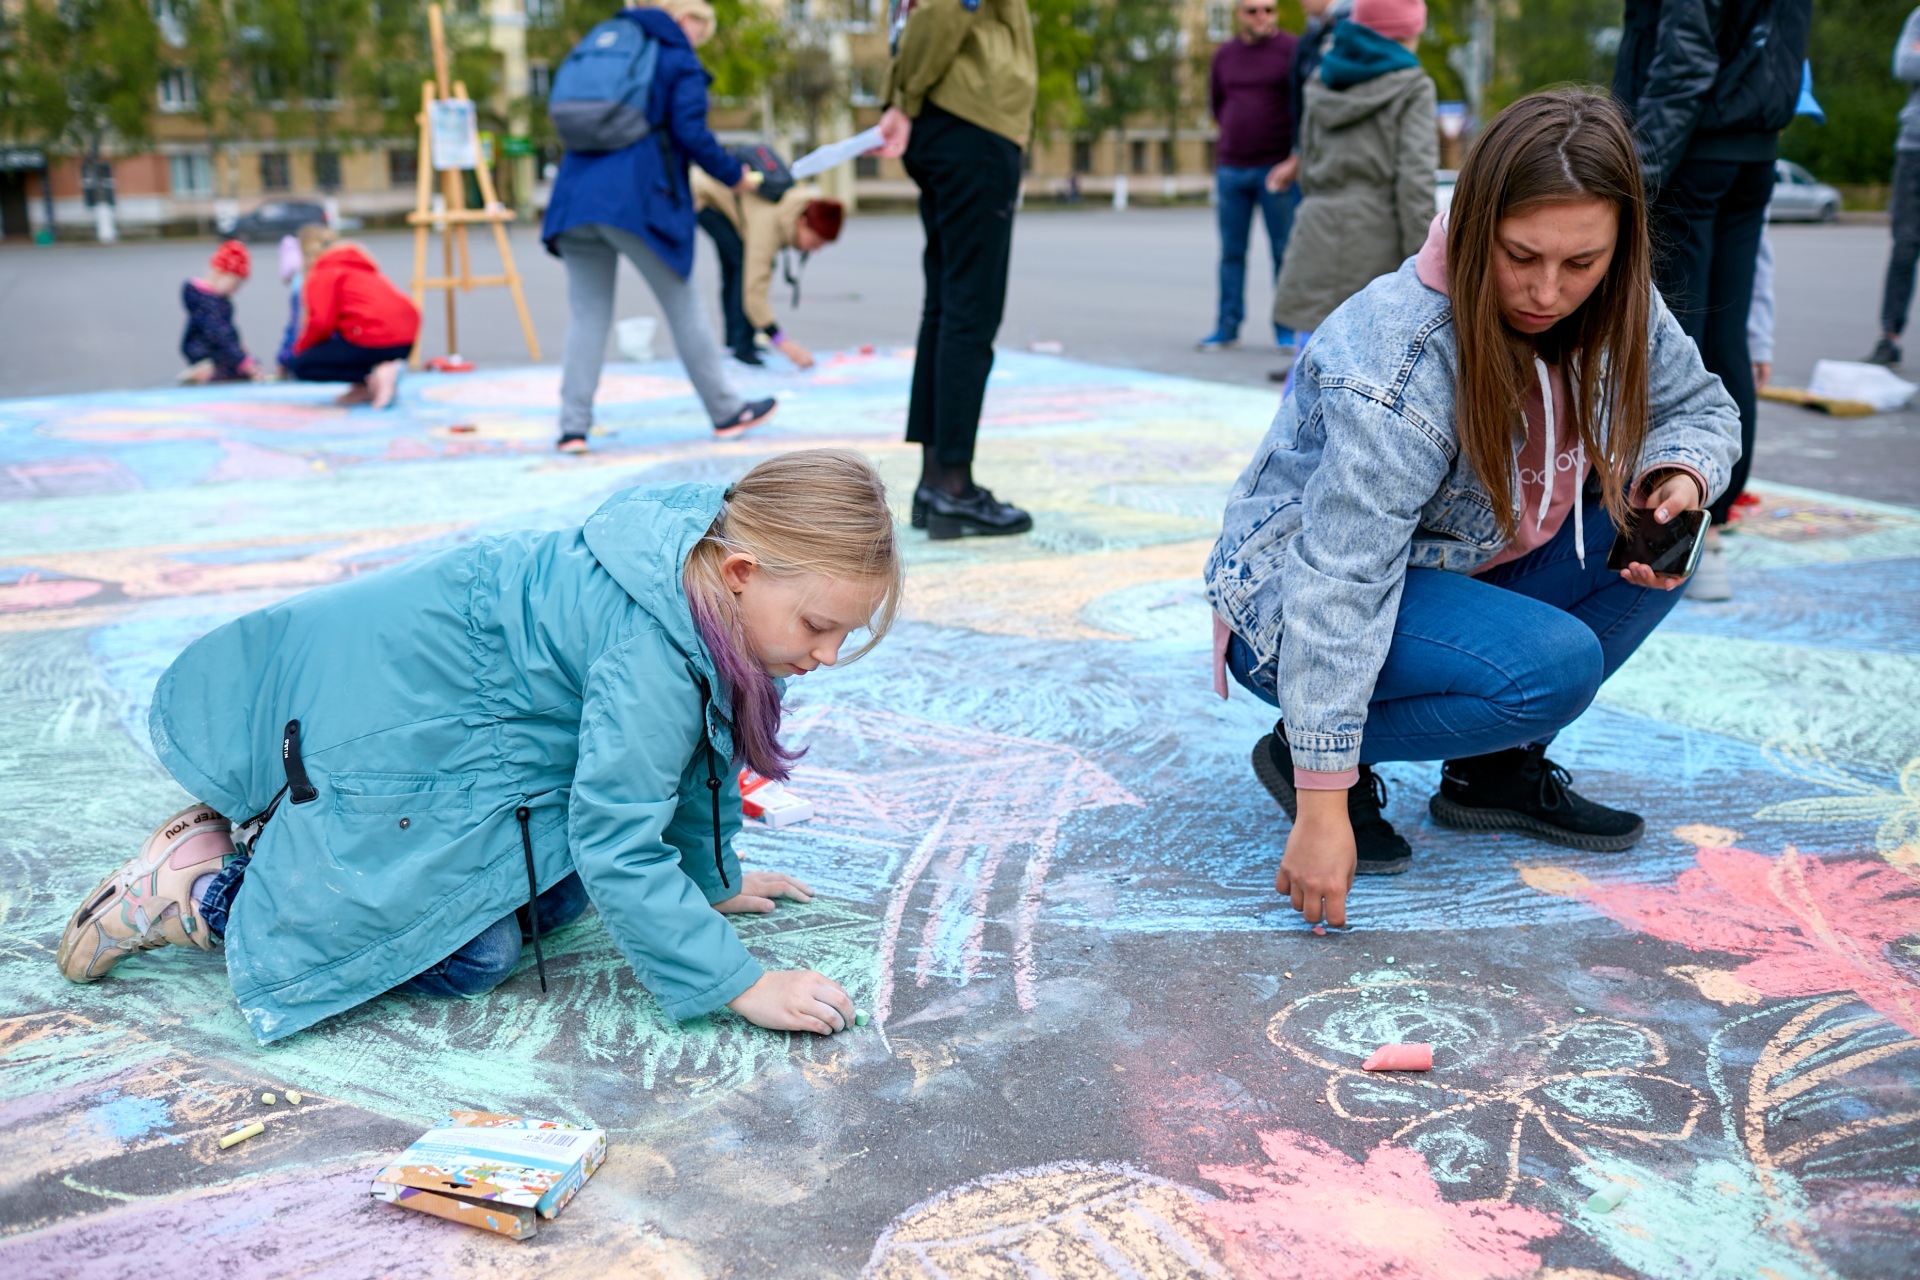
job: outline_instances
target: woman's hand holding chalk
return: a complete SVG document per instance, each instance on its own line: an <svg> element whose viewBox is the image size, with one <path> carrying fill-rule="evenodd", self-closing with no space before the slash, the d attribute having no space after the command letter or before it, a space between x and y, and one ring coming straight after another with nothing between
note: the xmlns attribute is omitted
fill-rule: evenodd
<svg viewBox="0 0 1920 1280"><path fill-rule="evenodd" d="M1432 1068L1432 1045L1425 1043L1383 1045L1374 1051L1361 1065L1364 1071L1426 1071Z"/></svg>

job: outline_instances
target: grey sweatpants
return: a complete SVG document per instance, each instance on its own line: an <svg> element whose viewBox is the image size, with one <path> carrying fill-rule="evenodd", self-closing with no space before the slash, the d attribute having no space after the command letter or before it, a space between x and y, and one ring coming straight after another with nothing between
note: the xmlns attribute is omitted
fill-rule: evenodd
<svg viewBox="0 0 1920 1280"><path fill-rule="evenodd" d="M606 345L612 325L618 257L625 256L645 279L661 307L681 361L715 426L732 423L745 404L725 376L722 353L689 279L680 277L643 240L629 232L600 223L569 228L556 238L567 271L570 320L565 347L560 428L561 436L586 436L592 424L592 403L601 374Z"/></svg>

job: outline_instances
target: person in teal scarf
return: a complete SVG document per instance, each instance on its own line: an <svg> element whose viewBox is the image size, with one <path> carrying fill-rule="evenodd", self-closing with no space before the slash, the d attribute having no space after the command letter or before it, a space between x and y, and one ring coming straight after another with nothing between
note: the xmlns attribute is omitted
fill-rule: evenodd
<svg viewBox="0 0 1920 1280"><path fill-rule="evenodd" d="M1413 52L1428 18L1423 0L1354 0L1349 19L1337 23L1316 75L1305 87L1297 160L1302 199L1276 289L1273 321L1295 330L1303 352L1309 335L1340 305L1375 278L1391 272L1420 249L1435 211L1435 170L1439 160L1434 86Z"/></svg>
<svg viewBox="0 0 1920 1280"><path fill-rule="evenodd" d="M763 971L722 913L774 910L774 898L809 899L808 886L777 872L742 872L731 846L741 818L737 764L783 779L797 755L778 742L783 681L837 662L850 632L870 632L856 658L884 636L897 610L903 576L882 481L852 452L811 449L762 462L735 484L644 484L615 495L578 528L487 537L389 570L307 592L237 619L192 642L158 681L150 718L158 759L197 802L170 818L80 902L58 947L66 977L90 983L136 952L166 945L221 948L242 1013L262 1043L280 1039L396 988L427 996L478 995L508 978L531 940L543 988L547 979L538 936L596 907L615 941L667 1015L684 1021L727 1006L761 1027L829 1034L851 1025L856 1012L842 988L813 971Z"/></svg>

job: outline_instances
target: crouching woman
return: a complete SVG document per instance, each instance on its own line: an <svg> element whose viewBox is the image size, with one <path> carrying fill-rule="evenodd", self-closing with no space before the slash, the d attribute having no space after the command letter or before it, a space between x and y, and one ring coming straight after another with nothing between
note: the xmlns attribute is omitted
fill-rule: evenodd
<svg viewBox="0 0 1920 1280"><path fill-rule="evenodd" d="M1655 576L1645 564L1606 569L1615 530L1631 517L1664 523L1704 504L1725 485L1740 448L1736 407L1651 287L1645 202L1629 124L1610 100L1572 90L1523 98L1492 121L1466 158L1449 212L1417 255L1343 304L1315 333L1275 422L1233 490L1207 574L1219 658L1239 682L1282 713L1252 754L1255 773L1293 820L1275 885L1310 922L1345 923L1345 899L1354 874L1404 872L1412 851L1381 814L1385 791L1371 765L1394 760L1445 760L1432 817L1453 828L1513 831L1586 850L1625 850L1643 833L1641 818L1579 796L1545 747L1677 603L1679 579Z"/></svg>
<svg viewBox="0 0 1920 1280"><path fill-rule="evenodd" d="M763 971L722 913L773 909L773 897L808 898L807 886L778 873L742 872L731 848L741 808L735 761L779 779L796 756L779 743L781 681L837 662L850 632L869 630L862 653L888 630L900 596L901 570L882 481L856 454L816 449L759 464L735 484L649 484L615 495L579 528L488 537L384 572L311 591L232 621L191 644L159 680L151 732L160 761L198 803L165 821L77 907L57 955L66 977L91 982L135 952L169 944L223 949L241 1010L261 1042L276 1040L393 989L429 996L476 995L502 982L521 960L521 945L597 906L611 936L668 1015L684 1020L727 1006L762 1027L830 1033L850 1025L855 1012L842 988L813 971Z"/></svg>

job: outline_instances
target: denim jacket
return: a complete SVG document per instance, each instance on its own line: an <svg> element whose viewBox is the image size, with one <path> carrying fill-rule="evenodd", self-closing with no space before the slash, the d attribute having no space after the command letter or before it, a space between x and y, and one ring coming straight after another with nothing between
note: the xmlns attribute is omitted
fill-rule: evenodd
<svg viewBox="0 0 1920 1280"><path fill-rule="evenodd" d="M1473 574L1504 547L1490 499L1461 455L1455 424L1456 343L1448 297L1420 281L1412 258L1350 299L1315 332L1271 427L1230 494L1219 539L1206 566L1207 593L1219 617L1253 649L1261 669L1277 663L1276 687L1295 763L1308 770L1336 772L1357 767L1370 697L1394 632L1406 570L1413 566ZM1668 466L1688 467L1704 478L1712 498L1724 488L1741 448L1736 406L1656 293L1649 325L1649 428L1637 475Z"/></svg>

